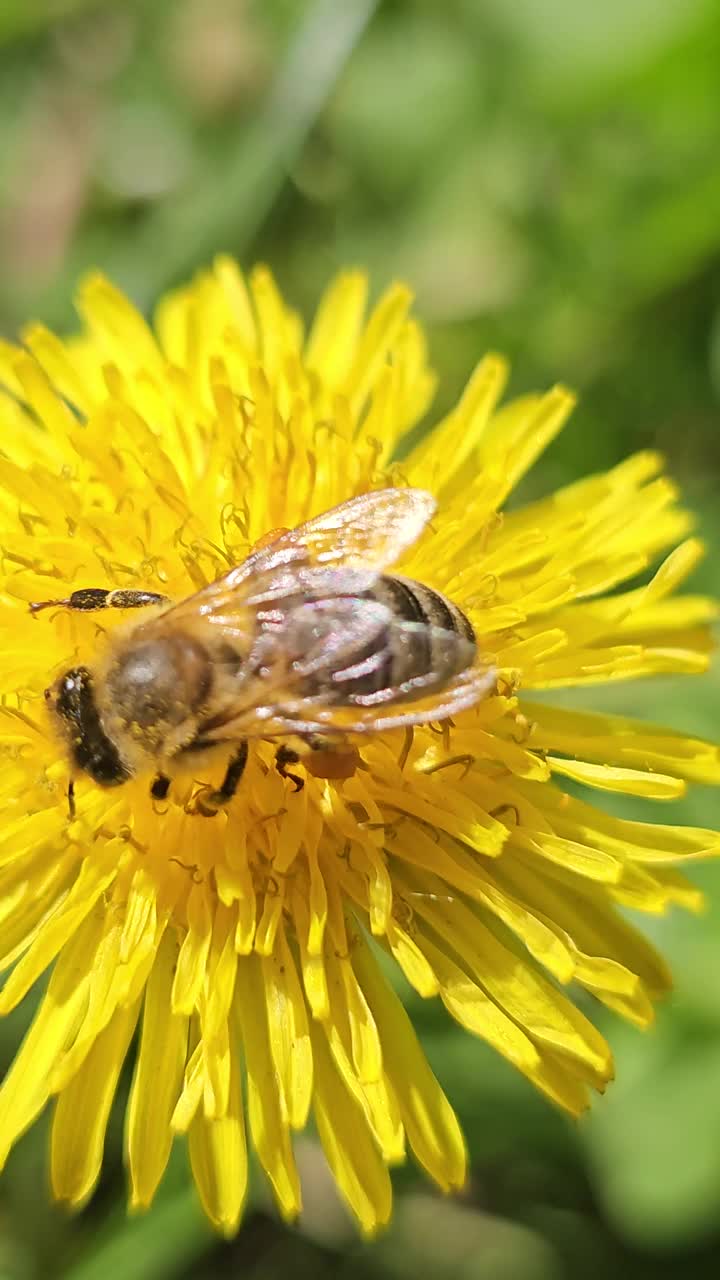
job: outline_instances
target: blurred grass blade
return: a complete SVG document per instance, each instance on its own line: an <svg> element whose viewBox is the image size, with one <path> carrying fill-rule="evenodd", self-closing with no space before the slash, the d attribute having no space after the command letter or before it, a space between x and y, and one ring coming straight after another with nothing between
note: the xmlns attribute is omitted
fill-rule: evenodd
<svg viewBox="0 0 720 1280"><path fill-rule="evenodd" d="M84 10L99 7L100 0L32 0L0 0L0 47L18 38L34 35L61 20L74 17Z"/></svg>
<svg viewBox="0 0 720 1280"><path fill-rule="evenodd" d="M146 309L162 291L224 248L242 256L272 207L305 140L378 5L380 0L317 0L306 9L268 93L253 122L238 134L236 148L206 169L207 181L197 180L190 191L151 211L132 236L91 257L87 242L67 257L62 274L43 295L25 299L25 306L51 322L65 310L81 273L98 265Z"/></svg>

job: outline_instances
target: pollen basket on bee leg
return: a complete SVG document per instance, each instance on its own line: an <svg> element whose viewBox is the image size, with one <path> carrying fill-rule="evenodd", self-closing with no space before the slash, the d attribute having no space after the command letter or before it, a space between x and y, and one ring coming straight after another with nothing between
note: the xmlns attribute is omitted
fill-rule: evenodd
<svg viewBox="0 0 720 1280"><path fill-rule="evenodd" d="M330 747L310 750L307 755L302 757L302 762L309 774L315 778L334 781L344 780L353 776L360 762L360 756L356 747L344 745L336 748Z"/></svg>

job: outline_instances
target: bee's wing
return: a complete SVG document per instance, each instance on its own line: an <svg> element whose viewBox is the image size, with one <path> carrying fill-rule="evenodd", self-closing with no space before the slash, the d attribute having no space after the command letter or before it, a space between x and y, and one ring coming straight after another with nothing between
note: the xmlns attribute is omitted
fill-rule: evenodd
<svg viewBox="0 0 720 1280"><path fill-rule="evenodd" d="M398 685L388 685L370 693L357 693L348 701L333 701L333 686L341 686L348 676L371 665L382 671L388 654L381 649L356 667L341 669L335 661L328 668L328 681L322 692L310 697L289 696L272 708L282 733L367 734L443 720L471 707L496 689L497 671L488 664L477 664L475 645L461 634L428 624L393 619L393 641L414 646L420 634L438 661L439 668L406 680ZM450 679L442 675L442 669L457 671Z"/></svg>
<svg viewBox="0 0 720 1280"><path fill-rule="evenodd" d="M269 736L286 734L355 735L372 735L395 729L443 721L471 708L496 690L497 672L491 666L468 668L443 685L422 689L419 679L415 689L416 700L393 702L394 690L386 690L387 701L370 704L326 705L321 698L290 700L262 711L265 717L246 736Z"/></svg>
<svg viewBox="0 0 720 1280"><path fill-rule="evenodd" d="M417 701L368 706L330 704L321 696L302 698L281 683L274 688L257 684L251 706L244 695L242 712L214 723L202 736L218 742L260 737L265 738L294 734L298 735L313 734L332 736L366 736L396 729L443 721L471 708L496 690L497 673L493 667L483 666L468 669L431 693L417 689Z"/></svg>
<svg viewBox="0 0 720 1280"><path fill-rule="evenodd" d="M475 648L464 636L420 623L392 621L395 640L404 633L411 644L420 630L436 654L442 647L449 666L460 672L448 680L433 672L345 700L339 692L341 685L360 674L384 670L389 651L378 642L390 618L389 610L374 601L345 599L304 606L295 611L274 656L269 649L266 664L250 684L243 685L241 707L230 705L203 735L217 740L289 734L367 734L445 719L477 703L496 688L496 672L488 666L473 666ZM318 691L309 694L302 689L308 675L318 681ZM358 664L357 654L366 654Z"/></svg>
<svg viewBox="0 0 720 1280"><path fill-rule="evenodd" d="M283 601L294 597L357 596L370 589L380 573L392 565L415 542L435 511L435 500L427 491L410 488L390 488L362 494L281 535L269 545L256 551L222 577L160 615L156 622L165 625L200 617L241 634L251 634L253 611L266 607L282 608Z"/></svg>
<svg viewBox="0 0 720 1280"><path fill-rule="evenodd" d="M311 563L339 569L367 569L379 572L394 564L408 547L414 543L436 510L436 502L430 493L416 488L388 488L359 495L281 535L267 547L250 556L241 569L254 572L253 563L259 565L269 558L302 548Z"/></svg>
<svg viewBox="0 0 720 1280"><path fill-rule="evenodd" d="M328 717L331 722L317 731L328 733L369 734L385 732L394 729L444 721L472 707L496 691L497 671L491 666L468 667L448 682L431 691L423 690L419 678L415 688L415 697L412 702L398 704L393 709L391 699L383 706L379 704L369 706L331 709L337 713Z"/></svg>

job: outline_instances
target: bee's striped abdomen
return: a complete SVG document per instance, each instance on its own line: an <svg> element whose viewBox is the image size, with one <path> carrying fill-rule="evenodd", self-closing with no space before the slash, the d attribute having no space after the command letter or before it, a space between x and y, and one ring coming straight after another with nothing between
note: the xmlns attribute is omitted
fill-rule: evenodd
<svg viewBox="0 0 720 1280"><path fill-rule="evenodd" d="M473 662L475 651L475 633L468 617L446 596L408 577L383 575L368 594L389 610L396 625L389 626L387 656L382 669L377 669L365 684L364 694L382 689L397 689L397 701L402 699L401 686L417 677L434 677L431 684L435 687L445 685ZM415 627L405 627L406 622L419 624Z"/></svg>
<svg viewBox="0 0 720 1280"><path fill-rule="evenodd" d="M475 640L474 630L468 618L456 604L440 593L415 580L393 575L384 575L370 593L373 598L389 607L395 616L403 621L423 623L427 626L451 632L473 644Z"/></svg>
<svg viewBox="0 0 720 1280"><path fill-rule="evenodd" d="M332 691L332 701L343 704L395 703L420 698L441 689L474 664L476 656L475 634L471 623L457 605L436 591L414 580L384 574L354 603L349 599L348 634L343 643L343 624L331 610L326 616L322 604L308 605L309 643L317 645L323 624L329 628L326 659L309 671L306 691L309 696ZM357 611L357 621L352 619L352 608ZM379 606L379 616L369 612Z"/></svg>

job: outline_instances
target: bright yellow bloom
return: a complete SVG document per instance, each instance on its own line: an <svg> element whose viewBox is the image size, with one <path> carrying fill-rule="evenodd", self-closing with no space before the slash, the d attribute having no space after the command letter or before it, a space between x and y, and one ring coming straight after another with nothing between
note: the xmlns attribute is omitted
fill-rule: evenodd
<svg viewBox="0 0 720 1280"><path fill-rule="evenodd" d="M390 288L366 319L366 280L357 272L340 276L325 295L308 337L263 268L244 281L234 262L221 259L212 271L160 303L153 330L103 278L89 278L79 296L83 335L65 343L37 325L0 351L3 392L0 503L2 560L0 916L3 1015L16 1006L51 963L55 966L37 1015L0 1092L0 1159L52 1098L52 1181L56 1195L77 1205L90 1194L100 1170L108 1111L136 1026L140 1035L125 1127L131 1203L149 1205L162 1176L174 1136L184 1133L202 1204L221 1231L237 1228L246 1191L246 1127L284 1217L297 1215L302 1200L291 1140L311 1113L339 1188L367 1233L388 1220L392 1205L388 1166L403 1161L407 1147L444 1190L465 1180L465 1146L455 1115L424 1059L406 1012L378 966L378 947L389 953L418 993L440 999L461 1025L490 1042L560 1106L578 1114L612 1076L610 1048L560 988L573 981L642 1027L669 981L665 965L617 907L662 913L672 902L695 908L699 894L671 864L720 851L716 832L610 818L564 782L660 799L682 795L686 781L719 782L720 758L714 746L620 717L553 709L531 697L534 690L706 668L713 604L696 596L672 597L701 554L658 456L647 452L519 510L498 514L512 489L568 417L574 398L561 387L498 407L507 369L494 354L481 361L456 409L407 454L402 441L427 408L434 384L405 288ZM140 586L181 598L242 559L256 540L366 490L396 483L428 488L439 498L439 515L401 569L458 600L500 672L497 692L444 731L392 732L362 747L362 768L341 783L309 778L299 794L273 770L271 744L254 745L240 791L226 811L208 820L187 803L209 777L187 778L161 805L151 800L146 777L109 791L79 779L76 820L67 817L68 765L46 722L42 691L59 672L94 655L122 615L30 614L26 605L80 586ZM647 586L616 590L675 545Z"/></svg>

